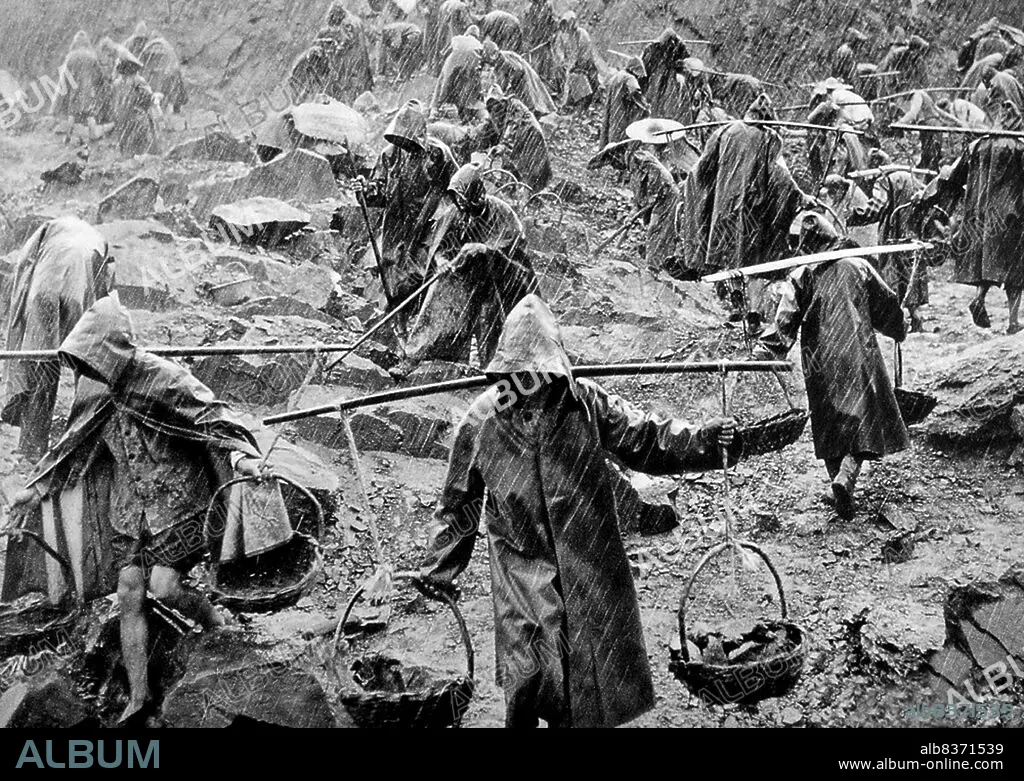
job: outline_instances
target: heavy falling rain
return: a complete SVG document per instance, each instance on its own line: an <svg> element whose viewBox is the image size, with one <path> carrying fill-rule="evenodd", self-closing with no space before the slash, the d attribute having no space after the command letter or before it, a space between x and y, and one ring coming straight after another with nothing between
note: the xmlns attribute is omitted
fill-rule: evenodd
<svg viewBox="0 0 1024 781"><path fill-rule="evenodd" d="M1024 172L1024 7L1015 0L346 0L2 0L0 12L0 395L0 727L821 727L1024 726Z"/></svg>

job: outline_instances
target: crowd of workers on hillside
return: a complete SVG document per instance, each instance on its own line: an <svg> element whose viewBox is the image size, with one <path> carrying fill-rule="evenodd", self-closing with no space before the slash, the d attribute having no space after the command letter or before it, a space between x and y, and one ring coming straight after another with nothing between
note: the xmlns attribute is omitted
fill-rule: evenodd
<svg viewBox="0 0 1024 781"><path fill-rule="evenodd" d="M544 299L517 204L489 173L500 166L533 199L557 182L548 144L560 121L599 121L591 169L610 167L630 186L644 231L637 265L684 281L791 257L850 250L825 260L718 285L722 302L764 359L785 359L800 340L815 453L826 465L829 481L824 497L842 519L855 517L855 486L863 463L906 449L910 440L875 332L898 342L926 326L919 308L928 303L928 266L952 257L955 281L978 289L969 312L979 328L992 327L985 299L990 287L1004 287L1009 304L1008 333L1018 333L1024 261L1024 32L994 19L979 26L958 51L959 84L934 84L942 52L918 34L902 34L871 64L872 38L850 26L798 106L778 106L778 86L756 76L718 71L693 53L716 42L685 40L673 30L602 52L574 12L556 14L553 0L521 0L519 11L476 9L463 0L391 0L371 18L336 2L287 75L294 101L357 104L368 93L423 77L434 80L430 100L407 100L393 115L375 166L344 185L380 216L378 274L386 310L405 307L394 323L409 365L428 359L470 362L494 381L458 426L420 580L425 589L449 590L468 564L478 531L487 530L493 579L499 670L528 669L541 648L561 650L505 685L509 726L615 726L652 708L654 692L630 565L622 539L606 455L633 471L672 475L735 463L743 454L743 434L730 416L695 424L646 414L591 381L575 377L554 311ZM10 515L15 528L42 529L74 540L78 592L85 598L117 592L122 612L122 644L132 690L124 721L145 712L151 700L146 661L146 591L213 628L223 620L206 599L180 582L196 561L196 549L181 551L181 530L203 513L218 484L234 474L259 475L260 450L251 432L187 370L136 345L130 316L116 297L116 265L101 230L76 217L58 217L39 228L20 251L8 310L8 350L59 350L59 359L8 361L2 421L21 428L21 453L38 465ZM77 84L54 109L72 127L110 125L125 156L159 152L158 114L183 110L189 95L175 48L142 21L123 44L78 32L64 63ZM3 596L47 587L47 568L11 542ZM66 431L51 447L50 430L62 366L76 373L76 394ZM874 255L869 248L921 241L916 252ZM909 162L904 151L915 138L919 153Z"/></svg>

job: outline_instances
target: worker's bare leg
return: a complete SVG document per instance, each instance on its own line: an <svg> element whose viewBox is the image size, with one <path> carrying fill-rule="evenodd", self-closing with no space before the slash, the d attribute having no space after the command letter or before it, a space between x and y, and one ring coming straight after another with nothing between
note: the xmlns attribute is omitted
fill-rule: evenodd
<svg viewBox="0 0 1024 781"><path fill-rule="evenodd" d="M122 569L119 574L118 595L121 616L120 627L122 652L130 689L129 702L119 721L124 722L143 708L151 697L148 684L148 624L144 613L145 597L145 580L143 569L138 566L130 566Z"/></svg>
<svg viewBox="0 0 1024 781"><path fill-rule="evenodd" d="M205 596L181 585L180 572L168 567L158 565L153 567L150 579L150 589L154 597L198 623L205 629L210 629L223 626L225 621Z"/></svg>
<svg viewBox="0 0 1024 781"><path fill-rule="evenodd" d="M1008 334L1015 334L1021 331L1022 327L1019 321L1019 315L1022 293L1022 289L1007 287L1006 292L1009 310L1009 323L1007 331Z"/></svg>

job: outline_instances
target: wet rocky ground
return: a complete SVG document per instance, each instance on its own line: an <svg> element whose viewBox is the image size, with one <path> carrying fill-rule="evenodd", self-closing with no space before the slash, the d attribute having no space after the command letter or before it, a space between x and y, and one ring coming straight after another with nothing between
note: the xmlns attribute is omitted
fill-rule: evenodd
<svg viewBox="0 0 1024 781"><path fill-rule="evenodd" d="M808 654L803 676L790 693L754 706L706 704L669 674L669 645L678 634L676 611L687 577L707 550L724 538L723 477L715 473L656 480L632 477L645 500L674 504L681 524L665 535L627 536L659 701L637 726L820 726L949 724L912 710L965 697L1017 706L972 712L967 722L1022 725L1024 485L1015 458L1021 336L1002 336L1007 310L996 290L990 299L994 331L976 329L967 315L968 289L951 283L949 268L933 269L925 333L912 335L904 348L907 387L933 391L941 400L931 420L913 430L911 449L865 469L856 519L842 522L818 499L826 483L807 431L785 451L742 461L730 479L735 536L760 544L778 567L791 619L805 629ZM347 187L326 183L323 164L296 153L272 176L260 178L246 159L209 160L193 150L177 160L148 157L123 162L108 139L90 143L86 160L43 117L0 137L0 252L11 253L42 219L71 212L95 223L107 196L131 181L131 196L107 202L99 228L111 243L122 292L144 345L348 343L380 313L368 270L365 231ZM377 567L371 531L376 524L387 563L398 571L417 567L454 425L472 396L455 394L361 410L351 418L367 495L359 489L343 428L335 417L288 425L275 463L314 487L329 509L321 572L312 591L293 606L268 614L238 614L224 637L190 638L169 664L166 724L218 724L241 718L276 723L351 723L341 702L351 661L366 651L386 649L405 663L458 671L465 665L454 624L444 609L405 589L396 590L387 629L335 654L333 632L347 600ZM585 170L597 143L597 111L547 124L562 203L524 212L546 296L563 325L568 349L577 363L746 357L746 346L708 286L650 275L638 251L641 235L636 228L596 258L590 253L632 210L629 190L611 173ZM312 356L204 358L186 362L200 378L244 413L266 445L275 435L258 422L269 413L390 388L396 344L383 336L330 372L315 371ZM106 603L59 647L0 662L6 704L16 710L58 670L75 668L75 690L89 706L117 699L117 684L99 681L117 664ZM778 617L779 595L766 573L722 557L697 583L689 611L698 622ZM477 692L465 715L466 726L495 726L503 721L502 693L495 684L488 551L481 540L462 584L462 605L476 649ZM213 206L237 195L285 200L309 218L300 236L270 246L241 245L209 225ZM717 377L619 377L605 384L645 410L696 419L721 411ZM730 381L732 412L751 423L789 408L775 379L751 375ZM0 487L12 497L31 469L16 454L17 431L0 428ZM76 159L84 163L80 184L42 184L41 173ZM460 375L461 367L430 363L405 380L413 384ZM171 119L164 148L195 137L189 114ZM240 303L219 296L223 285L244 282ZM73 391L66 376L57 415L66 416ZM787 383L795 404L805 405L796 373ZM82 651L99 673L82 678ZM369 118L378 135L388 116ZM381 105L398 105L398 95L384 94Z"/></svg>

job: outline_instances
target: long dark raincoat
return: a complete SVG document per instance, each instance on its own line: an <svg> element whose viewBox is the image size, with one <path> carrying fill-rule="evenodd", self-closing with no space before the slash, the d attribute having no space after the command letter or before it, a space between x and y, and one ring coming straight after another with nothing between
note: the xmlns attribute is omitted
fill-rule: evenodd
<svg viewBox="0 0 1024 781"><path fill-rule="evenodd" d="M511 314L488 374L505 377L519 372L522 385L496 385L477 398L456 432L445 483L438 505L424 574L448 582L466 569L481 521L486 528L489 545L495 618L497 682L505 690L508 726L534 726L538 717L563 727L613 727L635 718L654 706L654 692L636 592L619 529L605 456L612 454L632 469L663 475L720 466L717 431L646 415L587 380L574 381L555 320L543 302L533 296L524 299ZM738 457L740 442L735 440L730 459Z"/></svg>
<svg viewBox="0 0 1024 781"><path fill-rule="evenodd" d="M113 134L118 140L120 153L127 158L144 154L157 154L160 150L159 138L151 112L155 104L153 92L150 86L139 72L129 75L121 75L114 81L115 119Z"/></svg>
<svg viewBox="0 0 1024 781"><path fill-rule="evenodd" d="M683 87L675 78L680 69L682 61L690 56L688 49L674 30L666 28L656 42L648 45L644 49L641 58L648 80L644 94L652 116L660 118L681 119L688 113L687 96Z"/></svg>
<svg viewBox="0 0 1024 781"><path fill-rule="evenodd" d="M461 47L452 51L445 59L431 99L431 111L435 112L446 103L455 105L463 122L474 119L483 108L483 90L481 78L481 57L479 49Z"/></svg>
<svg viewBox="0 0 1024 781"><path fill-rule="evenodd" d="M901 342L906 335L902 309L896 295L864 258L851 258L815 266L802 266L792 273L776 314L774 328L769 329L761 341L777 354L785 355L800 334L803 366L816 456L822 460L839 459L851 454L863 458L876 458L908 448L909 439L874 331Z"/></svg>
<svg viewBox="0 0 1024 781"><path fill-rule="evenodd" d="M522 102L515 98L495 98L487 101L490 118L498 137L498 141L504 149L503 159L505 168L536 192L545 188L552 178L552 168L546 140L542 129L536 118Z"/></svg>
<svg viewBox="0 0 1024 781"><path fill-rule="evenodd" d="M77 217L67 216L50 221L36 230L21 250L16 262L6 341L7 350L56 350L76 325L84 312L114 287L114 272L106 240L92 227ZM23 427L22 442L33 450L46 451L53 409L59 382L59 366L56 361L5 361L5 403L0 417L5 423Z"/></svg>
<svg viewBox="0 0 1024 781"><path fill-rule="evenodd" d="M505 95L517 98L537 117L557 113L557 106L546 86L532 66L517 52L504 50L496 53L492 63L496 80Z"/></svg>
<svg viewBox="0 0 1024 781"><path fill-rule="evenodd" d="M788 230L802 202L802 195L780 156L782 139L775 132L738 121L719 129L710 138L695 169L684 185L684 219L683 246L686 268L698 271L711 271L753 265L777 259L788 249Z"/></svg>
<svg viewBox="0 0 1024 781"><path fill-rule="evenodd" d="M682 195L672 175L662 162L650 151L642 150L633 152L629 166L631 187L634 195L634 204L637 209L651 208L646 220L647 232L645 247L645 260L652 270L663 269L678 253L676 226L676 211Z"/></svg>
<svg viewBox="0 0 1024 781"><path fill-rule="evenodd" d="M154 92L162 93L164 97L163 106L178 112L189 101L178 56L174 48L165 38L158 37L149 40L139 57L143 64L142 74Z"/></svg>
<svg viewBox="0 0 1024 781"><path fill-rule="evenodd" d="M913 209L910 205L917 194L924 192L924 184L908 171L891 171L878 178L873 186L872 195L867 208L855 211L847 218L850 226L879 223L879 240L882 245L900 243L914 238L911 229ZM915 307L929 303L929 276L927 263L920 261L914 274L915 259L913 254L896 254L880 258L881 277L897 295L898 299L909 307Z"/></svg>
<svg viewBox="0 0 1024 781"><path fill-rule="evenodd" d="M67 89L57 94L53 104L53 114L58 117L73 117L76 122L83 123L90 118L97 119L102 112L104 96L109 92L110 75L104 72L96 52L91 45L87 35L84 31L79 31L74 37L70 50L63 63L62 68L68 75L66 82Z"/></svg>
<svg viewBox="0 0 1024 781"><path fill-rule="evenodd" d="M599 144L602 149L608 145L626 139L626 129L634 122L651 115L651 110L644 97L640 82L646 75L643 63L634 57L625 70L615 70L608 80L606 86L606 96Z"/></svg>
<svg viewBox="0 0 1024 781"><path fill-rule="evenodd" d="M522 254L514 261L503 253L479 244L464 245L456 262L456 269L444 276L430 289L406 339L405 356L412 363L431 359L464 362L468 361L472 337L476 336L478 356L482 365L486 365L494 354L503 327L509 314L520 300L538 290L538 280L528 259Z"/></svg>
<svg viewBox="0 0 1024 781"><path fill-rule="evenodd" d="M961 284L976 285L986 283L1005 286L1011 289L1024 289L1024 176L1024 139L989 137L974 142L954 166L948 177L939 181L938 192L954 204L962 200L964 205L964 216L951 244L956 261L955 280Z"/></svg>
<svg viewBox="0 0 1024 781"><path fill-rule="evenodd" d="M488 13L480 20L479 25L482 40L490 39L497 45L499 49L522 53L524 42L523 30L519 18L515 15L506 11L495 10Z"/></svg>
<svg viewBox="0 0 1024 781"><path fill-rule="evenodd" d="M450 180L456 169L456 164L451 152L445 144L429 138L422 152L389 145L382 152L371 181L376 184L375 195L367 197L367 205L384 208L380 241L388 288L395 302L401 301L423 281L427 272L429 244L437 210L443 202Z"/></svg>
<svg viewBox="0 0 1024 781"><path fill-rule="evenodd" d="M201 458L199 472L209 478L209 486L192 485L192 494L200 503L193 509L204 510L215 483L231 474L229 456L232 451L259 458L259 449L253 437L224 404L186 370L176 364L140 350L132 344L127 314L112 295L96 302L61 346L61 356L81 373L67 432L42 460L29 482L50 497L26 528L43 534L52 546L71 561L77 593L86 601L115 591L118 565L110 544L120 519L111 517L119 474L106 443L108 427L117 416L147 433L149 444L158 448L152 455L157 462L169 461L187 452L189 459ZM32 542L9 543L2 597L5 601L33 591L42 591L56 602L67 585L57 568ZM161 507L146 507L151 525L163 517ZM202 540L202 523L191 530Z"/></svg>
<svg viewBox="0 0 1024 781"><path fill-rule="evenodd" d="M553 45L557 24L553 8L552 0L530 0L529 6L525 10L523 14L524 48L526 57L538 75L553 94L560 94L562 86L554 56Z"/></svg>

